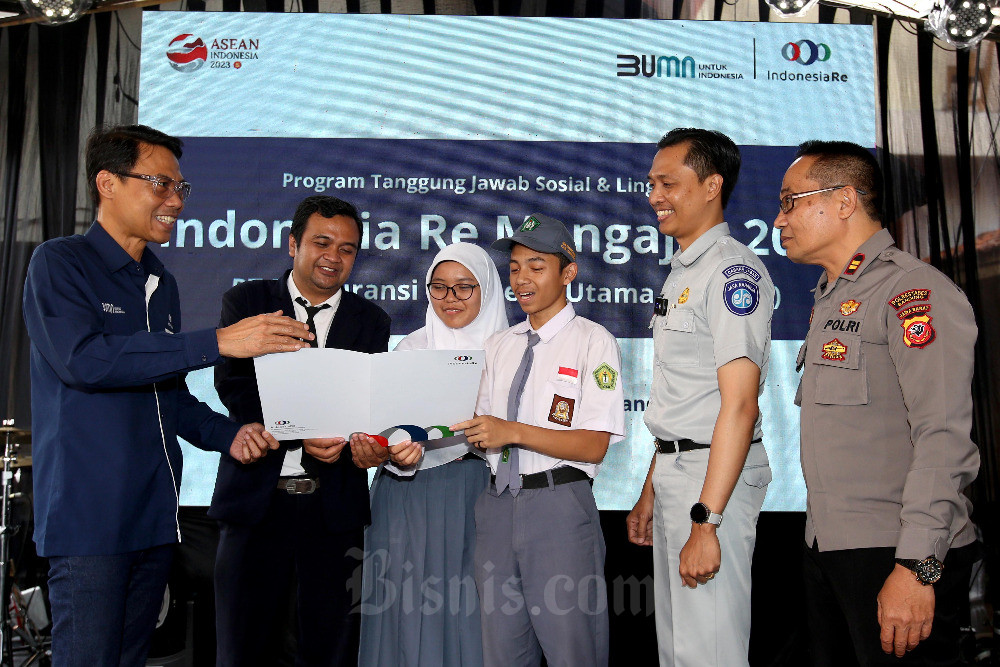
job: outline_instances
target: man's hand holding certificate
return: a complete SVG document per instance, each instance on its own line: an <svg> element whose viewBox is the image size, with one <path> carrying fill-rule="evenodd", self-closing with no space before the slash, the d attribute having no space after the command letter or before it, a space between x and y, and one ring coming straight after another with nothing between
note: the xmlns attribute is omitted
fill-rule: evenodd
<svg viewBox="0 0 1000 667"><path fill-rule="evenodd" d="M255 359L257 381L266 427L278 440L346 438L357 432L386 437L391 444L404 440L423 441L454 437L448 426L469 418L474 411L484 359L482 350L420 350L373 354L328 348L307 348L295 353L273 354ZM317 442L318 453L332 457L341 455L334 442Z"/></svg>

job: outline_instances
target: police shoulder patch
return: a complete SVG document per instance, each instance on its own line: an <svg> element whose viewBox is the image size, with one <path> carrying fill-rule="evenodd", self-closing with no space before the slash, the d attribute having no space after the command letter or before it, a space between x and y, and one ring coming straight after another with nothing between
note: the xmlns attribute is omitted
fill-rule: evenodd
<svg viewBox="0 0 1000 667"><path fill-rule="evenodd" d="M916 348L922 348L928 346L935 340L936 334L931 324L933 318L925 314L919 314L905 319L901 324L904 330L903 339L907 347Z"/></svg>
<svg viewBox="0 0 1000 667"><path fill-rule="evenodd" d="M616 386L618 376L618 372L607 363L603 363L593 372L593 376L598 387L603 390L614 390Z"/></svg>
<svg viewBox="0 0 1000 667"><path fill-rule="evenodd" d="M736 316L745 316L751 314L755 311L760 300L758 287L753 281L742 278L726 281L723 290L723 298L726 308Z"/></svg>

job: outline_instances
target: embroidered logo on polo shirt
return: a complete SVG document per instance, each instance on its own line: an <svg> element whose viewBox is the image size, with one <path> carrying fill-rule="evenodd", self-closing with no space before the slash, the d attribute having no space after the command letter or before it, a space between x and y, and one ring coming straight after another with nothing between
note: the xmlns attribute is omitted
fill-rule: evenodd
<svg viewBox="0 0 1000 667"><path fill-rule="evenodd" d="M749 280L740 278L728 281L724 285L723 297L726 308L736 316L745 316L751 314L755 311L759 301L759 289L755 283Z"/></svg>
<svg viewBox="0 0 1000 667"><path fill-rule="evenodd" d="M918 315L906 319L901 325L904 330L903 338L905 344L909 347L922 348L927 346L933 342L936 336L935 331L931 325L932 317L925 315Z"/></svg>
<svg viewBox="0 0 1000 667"><path fill-rule="evenodd" d="M737 274L744 274L753 280L757 282L761 281L761 276L758 271L747 265L743 264L739 264L728 267L722 271L724 277L728 279Z"/></svg>
<svg viewBox="0 0 1000 667"><path fill-rule="evenodd" d="M114 314L125 314L124 309L119 306L106 302L102 302L102 308L105 313Z"/></svg>
<svg viewBox="0 0 1000 667"><path fill-rule="evenodd" d="M842 342L835 338L822 346L823 351L821 355L823 359L835 361L844 361L846 358L847 348Z"/></svg>
<svg viewBox="0 0 1000 667"><path fill-rule="evenodd" d="M840 313L844 316L848 316L854 313L863 304L852 299L844 302L840 306Z"/></svg>
<svg viewBox="0 0 1000 667"><path fill-rule="evenodd" d="M618 374L611 366L606 363L602 363L593 373L597 386L603 390L615 390Z"/></svg>
<svg viewBox="0 0 1000 667"><path fill-rule="evenodd" d="M914 301L928 301L931 293L930 289L917 288L904 291L891 298L888 303L897 311L905 305Z"/></svg>
<svg viewBox="0 0 1000 667"><path fill-rule="evenodd" d="M857 253L852 259L847 268L844 272L845 275L853 275L858 269L865 259L865 255L862 253Z"/></svg>
<svg viewBox="0 0 1000 667"><path fill-rule="evenodd" d="M564 426L571 426L572 422L575 405L575 399L565 397L558 395L554 395L549 412L548 421Z"/></svg>

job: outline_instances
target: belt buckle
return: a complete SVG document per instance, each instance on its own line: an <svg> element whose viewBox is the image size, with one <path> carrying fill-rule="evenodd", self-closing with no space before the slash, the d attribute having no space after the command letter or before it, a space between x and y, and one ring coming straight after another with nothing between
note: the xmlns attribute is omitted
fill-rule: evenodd
<svg viewBox="0 0 1000 667"><path fill-rule="evenodd" d="M295 495L303 495L312 494L316 489L316 480L309 478L304 479L289 479L286 481L284 489L287 493Z"/></svg>
<svg viewBox="0 0 1000 667"><path fill-rule="evenodd" d="M676 453L680 453L679 442L675 440L656 439L655 443L658 451L665 454ZM665 447L669 445L669 450Z"/></svg>

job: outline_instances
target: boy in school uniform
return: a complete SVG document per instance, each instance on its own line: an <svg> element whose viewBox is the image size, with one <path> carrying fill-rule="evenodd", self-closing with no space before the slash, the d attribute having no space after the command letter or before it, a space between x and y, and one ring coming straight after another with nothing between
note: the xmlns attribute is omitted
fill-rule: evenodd
<svg viewBox="0 0 1000 667"><path fill-rule="evenodd" d="M616 339L602 326L577 315L566 297L566 286L577 277L576 251L570 233L560 221L535 213L511 237L497 240L492 247L510 252L510 285L523 311L528 315L527 320L486 340L486 362L477 402L476 417L451 427L464 430L469 441L485 452L492 472L490 485L476 504L476 583L480 595L485 666L538 666L544 653L548 665L607 665L609 646L608 616L604 575L605 545L591 485L609 445L624 438L624 414L620 353Z"/></svg>

